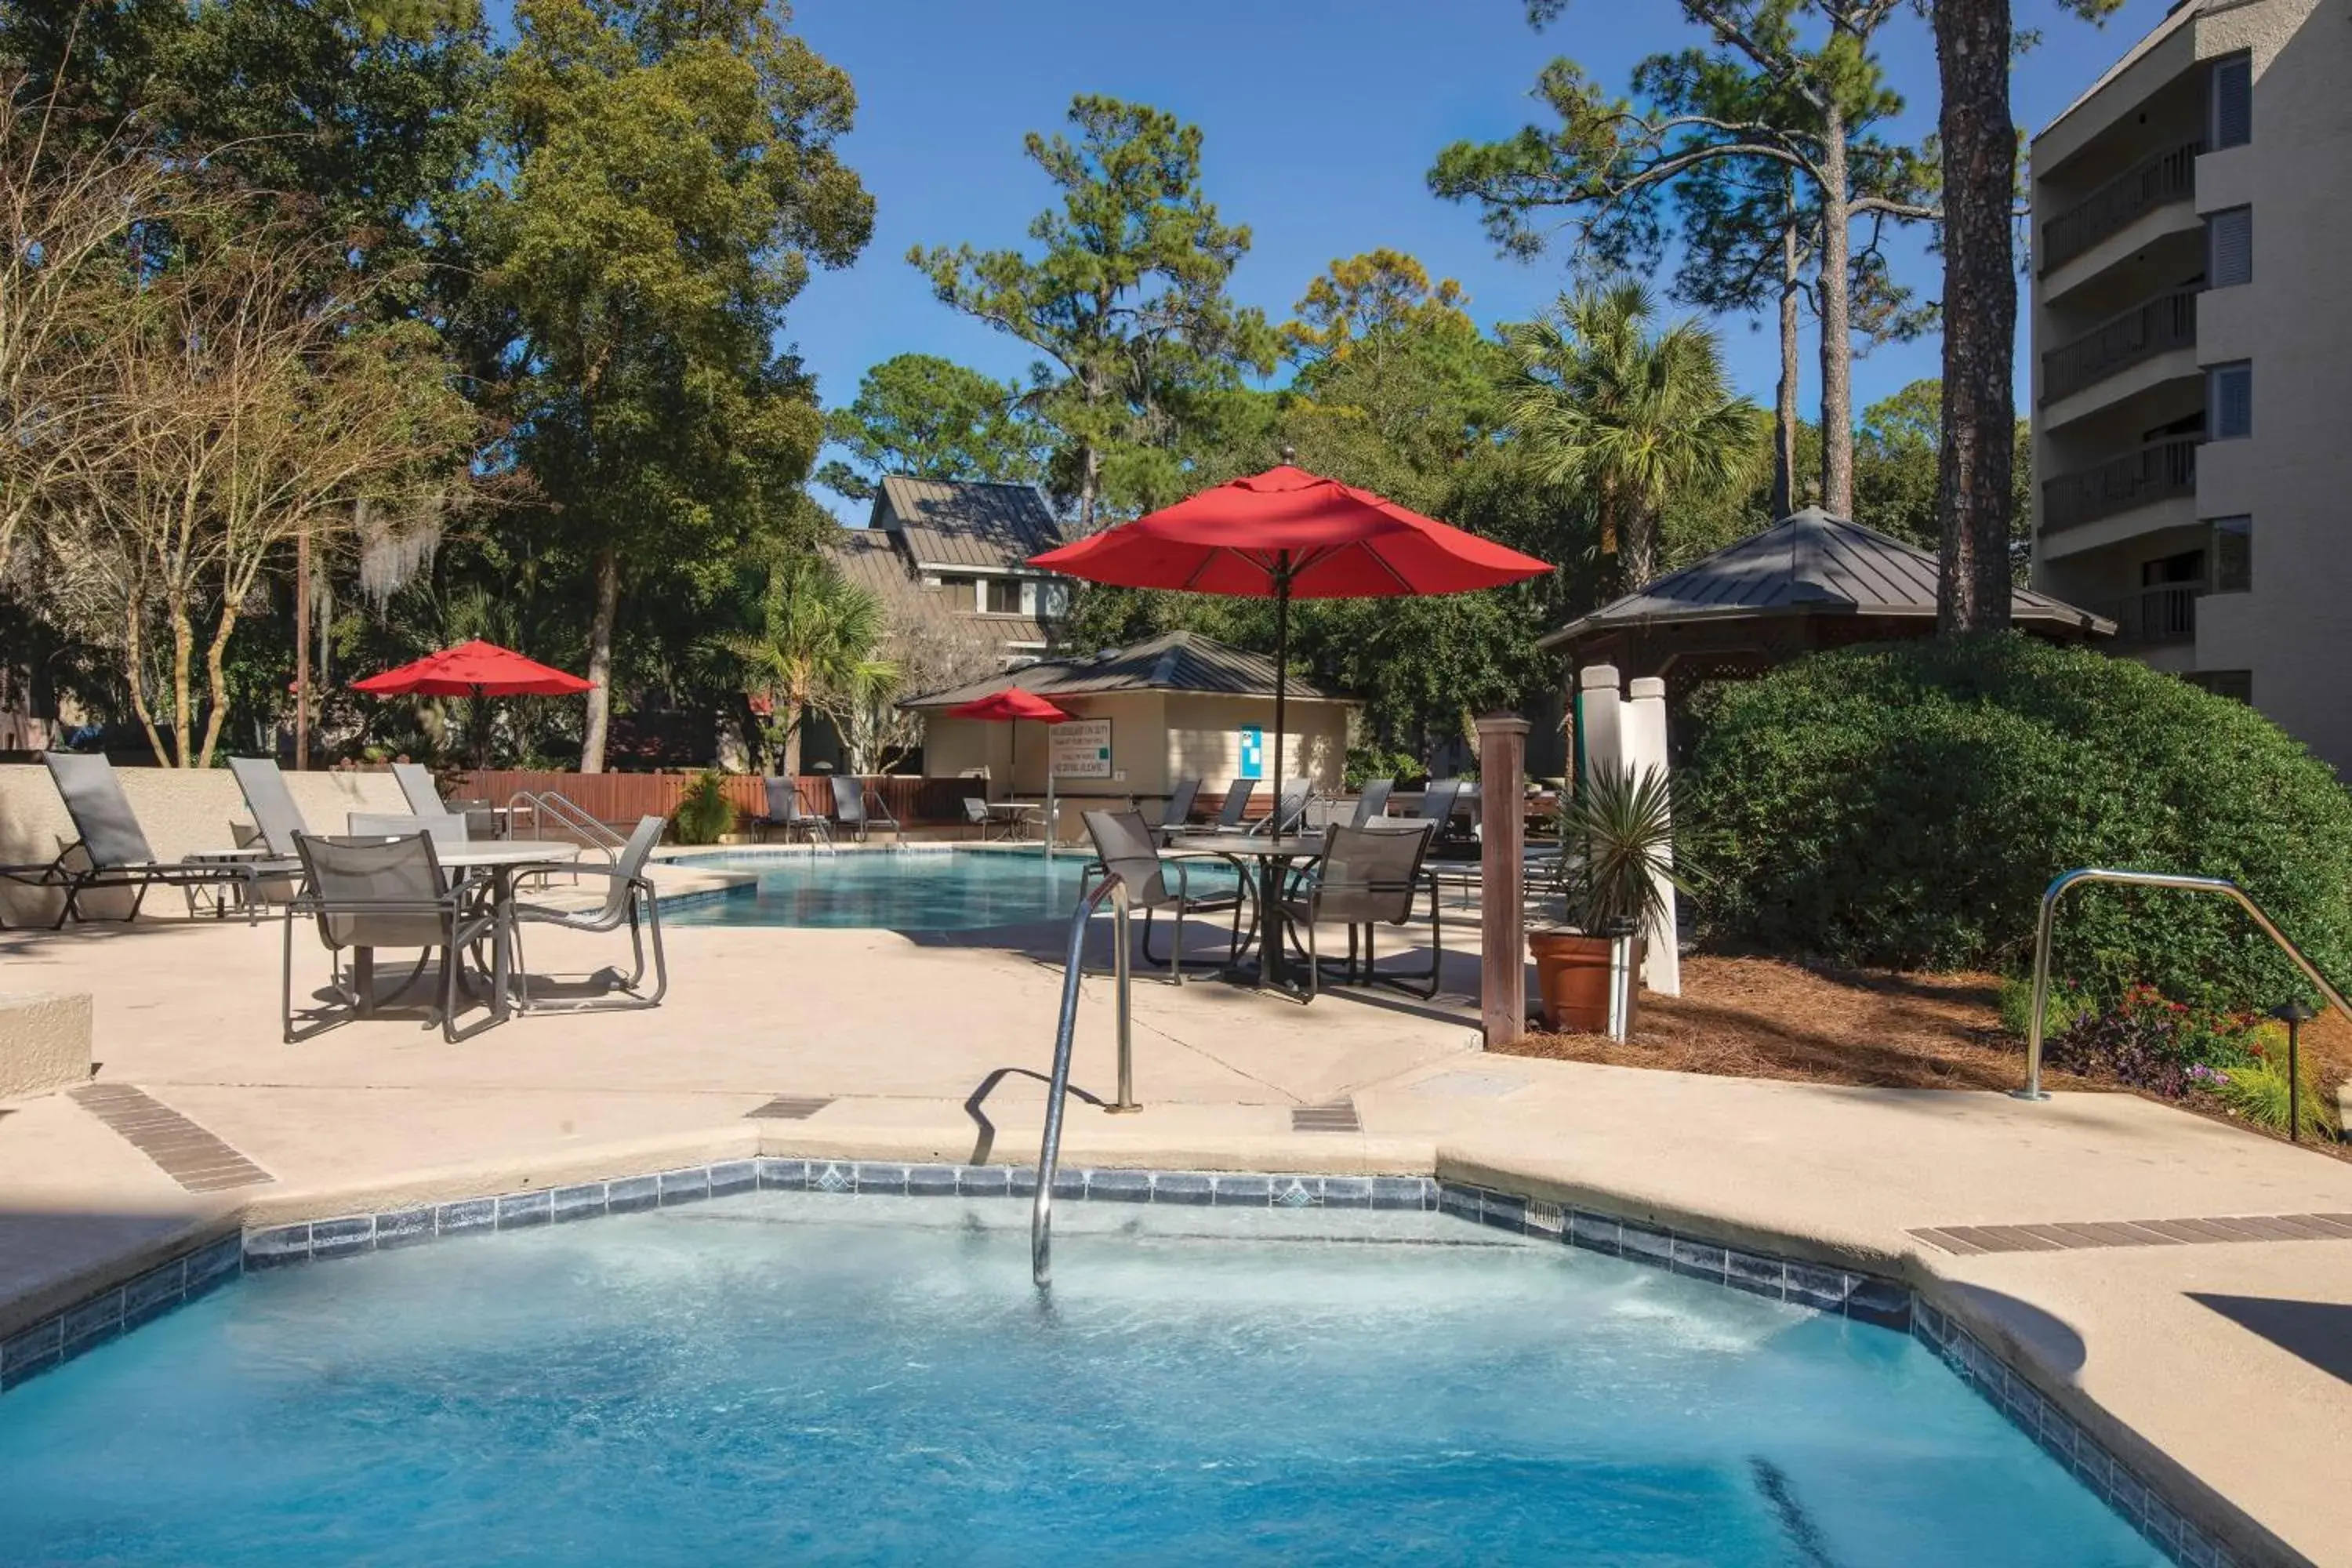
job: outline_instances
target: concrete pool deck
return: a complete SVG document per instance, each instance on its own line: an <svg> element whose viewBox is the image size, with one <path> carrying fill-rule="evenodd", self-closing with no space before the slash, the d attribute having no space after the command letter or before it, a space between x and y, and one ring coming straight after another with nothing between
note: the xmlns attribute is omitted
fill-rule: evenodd
<svg viewBox="0 0 2352 1568"><path fill-rule="evenodd" d="M2352 1215L2352 1165L2125 1096L2063 1095L2039 1106L1981 1093L1842 1089L1484 1055L1466 1001L1331 994L1309 1008L1210 983L1176 988L1139 976L1134 1032L1139 1115L1115 1117L1073 1103L1064 1152L1072 1164L1440 1174L1900 1278L1955 1313L2118 1452L2200 1478L2258 1527L2231 1542L2252 1561L2352 1561L2352 1237L1952 1252L1914 1233L1934 1227L2044 1226L2242 1215ZM457 1045L400 1016L353 1024L293 1047L278 1041L278 927L165 921L0 936L0 972L9 991L93 993L96 1082L135 1087L259 1167L266 1182L194 1194L71 1092L0 1104L0 1338L205 1233L763 1153L972 1163L1034 1161L1059 975L1051 928L907 937L885 931L685 927L667 932L673 987L657 1012L531 1016ZM1113 1091L1109 984L1087 983L1074 1083L1100 1100ZM534 971L583 970L614 960L619 942L533 932ZM800 1121L751 1116L778 1096L828 1102ZM318 951L297 932L298 983L324 973Z"/></svg>

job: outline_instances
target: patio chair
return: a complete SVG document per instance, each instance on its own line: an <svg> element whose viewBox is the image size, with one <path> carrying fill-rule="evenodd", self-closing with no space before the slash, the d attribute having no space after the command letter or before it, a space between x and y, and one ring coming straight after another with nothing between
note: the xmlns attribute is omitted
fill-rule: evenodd
<svg viewBox="0 0 2352 1568"><path fill-rule="evenodd" d="M1129 910L1142 911L1144 921L1141 949L1146 963L1166 966L1176 986L1183 984L1182 932L1187 915L1233 912L1226 964L1234 963L1247 942L1241 920L1245 908L1252 911L1252 935L1255 929L1254 901L1248 897L1246 875L1237 860L1216 855L1233 868L1237 878L1232 891L1192 892L1193 864L1208 856L1162 858L1155 832L1138 810L1085 812L1082 816L1098 858L1087 867L1084 880L1115 873L1127 884ZM1153 915L1161 909L1171 910L1176 932L1164 962L1150 952Z"/></svg>
<svg viewBox="0 0 2352 1568"><path fill-rule="evenodd" d="M412 835L421 831L432 838L436 847L461 846L469 841L468 823L463 815L443 812L409 814L349 813L346 826L352 837L390 837Z"/></svg>
<svg viewBox="0 0 2352 1568"><path fill-rule="evenodd" d="M586 910L565 910L518 901L509 910L516 940L515 971L524 1009L575 1011L658 1006L667 991L667 970L659 922L656 891L645 868L666 825L662 816L643 816L611 866L583 865L576 868L581 876L605 878L607 892L601 906ZM521 928L530 924L549 925L577 932L604 933L627 927L632 943L634 970L617 982L625 1000L588 1000L535 1005L530 996L528 969L521 957ZM646 973L648 932L655 985L650 993L638 992Z"/></svg>
<svg viewBox="0 0 2352 1568"><path fill-rule="evenodd" d="M979 837L984 840L988 837L991 820L987 803L983 798L975 796L963 796L962 805L966 826L971 827Z"/></svg>
<svg viewBox="0 0 2352 1568"><path fill-rule="evenodd" d="M1249 779L1236 779L1231 782L1217 816L1210 826L1212 832L1229 833L1248 831L1244 817L1249 804L1255 793L1256 781Z"/></svg>
<svg viewBox="0 0 2352 1568"><path fill-rule="evenodd" d="M1386 816L1388 803L1394 787L1393 777L1367 781L1360 795L1349 826L1362 827L1369 822Z"/></svg>
<svg viewBox="0 0 2352 1568"><path fill-rule="evenodd" d="M1356 826L1335 825L1327 829L1323 857L1302 873L1283 904L1293 933L1304 931L1309 999L1318 993L1322 964L1317 950L1316 926L1318 921L1340 921L1349 929L1349 947L1342 983L1391 985L1426 1000L1438 990L1443 960L1442 924L1436 879L1422 864L1436 830L1428 821L1401 821L1391 825ZM1403 925L1411 917L1414 895L1424 886L1429 889L1432 957L1426 973L1384 973L1377 971L1374 935L1378 922ZM1361 965L1359 969L1357 931L1363 932Z"/></svg>
<svg viewBox="0 0 2352 1568"><path fill-rule="evenodd" d="M1276 809L1247 830L1252 833L1270 833L1276 837L1297 832L1305 820L1311 787L1301 782L1286 786L1277 801Z"/></svg>
<svg viewBox="0 0 2352 1568"><path fill-rule="evenodd" d="M1438 824L1441 837L1454 814L1463 786L1459 778L1430 780L1424 785L1414 817Z"/></svg>
<svg viewBox="0 0 2352 1568"><path fill-rule="evenodd" d="M281 984L283 1037L289 1043L311 1037L374 1010L373 954L380 948L422 950L416 967L394 996L415 985L436 951L441 958L441 996L436 1016L446 1038L455 1043L496 1021L497 1013L462 1032L457 1026L464 952L487 936L493 936L501 913L485 901L482 882L464 880L446 886L429 834L421 832L388 840L298 835L296 844L308 885L286 921ZM332 986L345 1007L307 1029L297 1030L292 993L294 914L310 915L333 963ZM352 954L350 984L344 983L341 958ZM494 986L506 977L493 973Z"/></svg>
<svg viewBox="0 0 2352 1568"><path fill-rule="evenodd" d="M1174 835L1186 830L1202 782L1198 776L1185 776L1177 780L1161 813L1160 820L1155 829L1156 837L1164 846Z"/></svg>
<svg viewBox="0 0 2352 1568"><path fill-rule="evenodd" d="M412 763L393 763L391 770L412 813L420 817L437 816L450 814L450 807L443 802L430 770L424 765Z"/></svg>
<svg viewBox="0 0 2352 1568"><path fill-rule="evenodd" d="M830 845L831 824L823 816L802 809L795 782L792 778L772 775L762 777L767 814L751 821L763 841L769 833L782 829L789 843L796 834L813 844L821 841Z"/></svg>
<svg viewBox="0 0 2352 1568"><path fill-rule="evenodd" d="M876 823L886 824L895 836L903 837L903 828L877 794L870 809L866 797L870 794L862 779L836 774L831 776L835 822L845 830L853 831L859 841L866 841Z"/></svg>
<svg viewBox="0 0 2352 1568"><path fill-rule="evenodd" d="M300 811L294 801L276 761L263 758L230 757L227 762L265 843L274 856L292 859L299 855L296 840L309 831Z"/></svg>
<svg viewBox="0 0 2352 1568"><path fill-rule="evenodd" d="M157 858L110 762L103 754L48 752L43 757L78 836L47 864L0 868L0 876L21 885L55 889L63 895L55 927L91 918L79 905L83 893L106 889L131 889L134 895L124 921L134 921L152 886L213 886L242 900L249 923L256 918L257 879L266 871L284 874L288 866L244 859L195 858L169 863Z"/></svg>

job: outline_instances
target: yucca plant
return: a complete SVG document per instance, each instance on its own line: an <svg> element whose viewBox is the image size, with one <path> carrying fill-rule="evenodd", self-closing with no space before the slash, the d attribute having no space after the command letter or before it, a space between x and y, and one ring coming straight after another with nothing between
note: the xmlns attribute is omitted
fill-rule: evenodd
<svg viewBox="0 0 2352 1568"><path fill-rule="evenodd" d="M1676 866L1672 858L1674 837L1670 787L1664 769L1606 763L1595 766L1580 795L1564 800L1559 817L1562 887L1568 924L1593 936L1629 934L1646 930L1667 916L1667 888L1689 895L1697 880L1689 868Z"/></svg>

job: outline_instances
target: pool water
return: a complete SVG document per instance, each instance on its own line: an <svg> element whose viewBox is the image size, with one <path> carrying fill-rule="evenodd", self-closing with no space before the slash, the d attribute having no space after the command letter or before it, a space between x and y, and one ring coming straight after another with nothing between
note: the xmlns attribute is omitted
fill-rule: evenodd
<svg viewBox="0 0 2352 1568"><path fill-rule="evenodd" d="M1873 1565L2155 1563L2152 1551L1908 1337L1438 1215L1063 1206L1050 1302L1029 1287L1025 1204L762 1193L677 1209L438 1244L257 1274L26 1384L0 1403L0 1557L11 1563L574 1564L1349 1563Z"/></svg>
<svg viewBox="0 0 2352 1568"><path fill-rule="evenodd" d="M1086 849L1058 851L1049 865L1042 850L923 850L698 856L686 862L698 868L757 872L755 888L664 910L665 923L886 929L902 931L964 930L1066 918L1075 904L1084 867L1093 858ZM1193 886L1231 889L1233 875L1220 865L1193 871Z"/></svg>

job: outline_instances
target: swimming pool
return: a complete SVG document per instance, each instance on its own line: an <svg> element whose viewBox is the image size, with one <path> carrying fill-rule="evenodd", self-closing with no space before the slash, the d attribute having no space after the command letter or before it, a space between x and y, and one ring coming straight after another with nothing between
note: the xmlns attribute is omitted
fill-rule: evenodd
<svg viewBox="0 0 2352 1568"><path fill-rule="evenodd" d="M887 929L901 931L962 930L1065 918L1075 905L1083 868L1093 858L1086 849L1058 850L1049 865L1042 850L920 848L832 853L717 854L687 858L682 863L700 868L756 872L755 887L664 910L665 923ZM1231 887L1231 875L1218 868L1195 872L1195 885Z"/></svg>
<svg viewBox="0 0 2352 1568"><path fill-rule="evenodd" d="M1871 1565L2155 1563L2156 1552L1906 1335L1435 1215L1076 1205L1056 1208L1058 1279L1049 1301L1029 1289L1025 1203L771 1193L257 1273L11 1392L0 1412L0 1537L10 1562L297 1564L1198 1562Z"/></svg>

